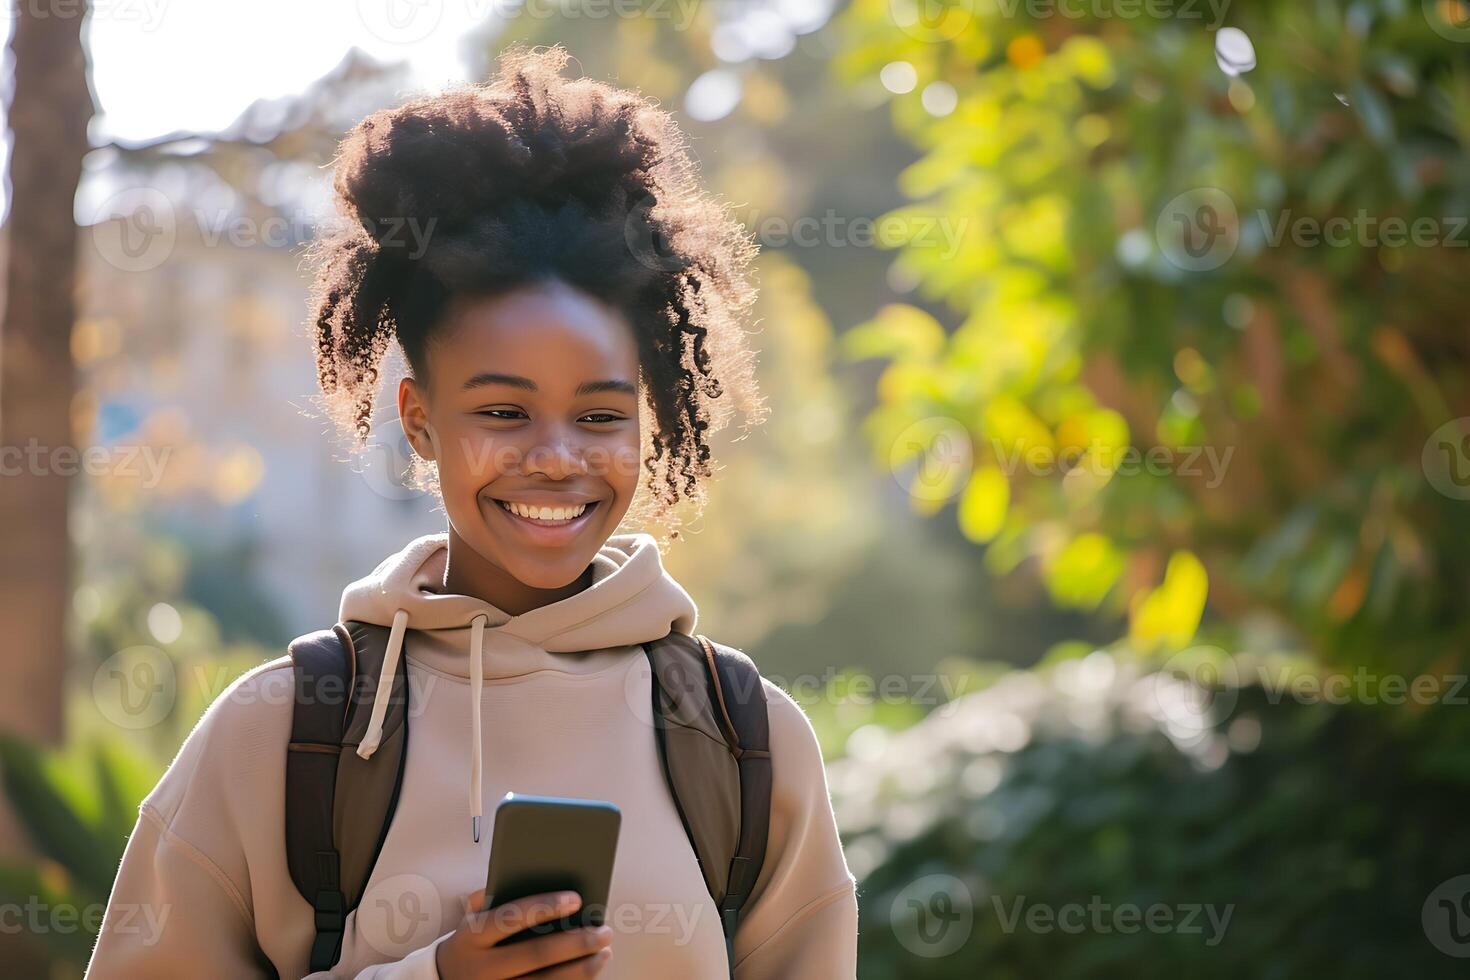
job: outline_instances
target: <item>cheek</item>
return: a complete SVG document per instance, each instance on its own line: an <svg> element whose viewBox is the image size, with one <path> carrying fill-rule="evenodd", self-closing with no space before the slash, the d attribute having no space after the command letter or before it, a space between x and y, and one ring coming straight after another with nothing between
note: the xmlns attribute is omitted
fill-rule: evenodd
<svg viewBox="0 0 1470 980"><path fill-rule="evenodd" d="M594 455L588 455L591 468L623 498L632 497L642 472L642 448L638 432L634 431L626 433L621 433L597 444Z"/></svg>
<svg viewBox="0 0 1470 980"><path fill-rule="evenodd" d="M442 484L462 488L469 492L474 492L514 466L516 444L502 434L482 429L464 428L446 434L447 438L441 447L440 478Z"/></svg>

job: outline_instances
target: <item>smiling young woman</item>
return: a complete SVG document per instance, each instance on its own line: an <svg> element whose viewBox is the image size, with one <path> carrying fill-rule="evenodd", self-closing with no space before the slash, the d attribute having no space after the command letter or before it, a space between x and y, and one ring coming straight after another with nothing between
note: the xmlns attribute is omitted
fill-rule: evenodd
<svg viewBox="0 0 1470 980"><path fill-rule="evenodd" d="M331 411L360 445L367 440L384 357L396 343L409 367L396 389L399 419L416 455L416 478L442 497L447 529L410 542L344 590L336 628L303 640L344 636L355 686L335 740L303 742L293 734L303 699L300 665L285 657L246 674L212 705L144 804L117 878L88 976L100 978L180 976L414 978L514 977L853 978L858 904L838 838L817 742L804 712L777 686L761 681L759 727L728 705L720 669L741 655L694 634L698 607L664 568L647 521L677 528L675 505L699 506L712 467L709 436L737 416L761 416L745 324L755 292L747 274L755 249L738 222L704 193L675 122L644 97L591 80L562 78L566 51L511 49L491 82L416 99L366 118L342 141L334 184L345 227L320 241L313 315L320 386ZM623 813L605 925L514 943L465 904L484 882L491 836L480 832L486 802L509 792L610 801ZM676 640L694 653L712 724L692 741L709 764L676 772L654 718L666 706L652 648ZM317 783L328 847L303 853L288 811L303 787L287 778L287 759L327 760L339 782ZM391 801L353 795L337 767L397 758ZM129 926L138 907L167 910L161 928L145 935ZM303 877L330 882L312 894L351 898L344 907L303 899ZM343 840L370 841L368 865L348 867ZM370 635L385 643L362 660L352 642ZM705 779L709 766L733 774L736 782ZM360 894L336 882L362 872ZM705 786L710 799L686 799L687 786ZM401 682L409 708L391 712Z"/></svg>

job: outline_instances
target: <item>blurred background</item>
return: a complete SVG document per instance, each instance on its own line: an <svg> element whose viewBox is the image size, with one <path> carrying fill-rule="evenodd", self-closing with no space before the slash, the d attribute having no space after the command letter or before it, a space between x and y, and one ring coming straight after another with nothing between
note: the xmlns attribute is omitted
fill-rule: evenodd
<svg viewBox="0 0 1470 980"><path fill-rule="evenodd" d="M372 452L352 457L316 404L303 251L327 213L334 143L363 115L426 88L485 77L506 43L565 44L581 73L642 90L680 117L712 189L735 208L760 243L759 372L773 411L767 424L716 448L724 465L704 516L665 561L700 604L700 630L744 649L803 705L818 730L861 909L860 975L869 978L1456 976L1470 956L1470 614L1470 316L1470 1L1455 0L322 0L225 6L201 0L29 0L9 6L0 385L0 785L0 953L16 976L79 977L137 806L204 708L235 676L335 618L340 590L412 537L444 528L436 502L403 487L407 456L386 385Z"/></svg>

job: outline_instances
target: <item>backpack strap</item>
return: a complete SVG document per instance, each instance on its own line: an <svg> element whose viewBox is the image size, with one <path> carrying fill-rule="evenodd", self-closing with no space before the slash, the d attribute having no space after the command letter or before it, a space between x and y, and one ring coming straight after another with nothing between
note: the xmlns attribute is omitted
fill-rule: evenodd
<svg viewBox="0 0 1470 980"><path fill-rule="evenodd" d="M355 754L369 722L378 675L387 651L388 628L354 621L299 637L289 647L295 673L292 733L286 761L285 834L288 868L298 891L314 909L316 934L310 953L311 972L329 970L340 958L346 916L359 905L369 876L386 837L398 799L407 747L408 690L406 658L400 658L379 749L366 761Z"/></svg>
<svg viewBox="0 0 1470 980"><path fill-rule="evenodd" d="M662 640L644 645L652 670L653 723L664 774L709 891L719 911L731 976L734 970L733 938L765 858L769 830L772 778L767 705L759 670L746 654L701 637L674 632Z"/></svg>

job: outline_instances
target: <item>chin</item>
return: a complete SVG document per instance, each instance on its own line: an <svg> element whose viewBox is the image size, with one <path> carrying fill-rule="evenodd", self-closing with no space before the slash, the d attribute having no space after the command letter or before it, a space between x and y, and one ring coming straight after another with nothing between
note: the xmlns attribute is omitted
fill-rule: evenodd
<svg viewBox="0 0 1470 980"><path fill-rule="evenodd" d="M521 583L530 588L547 590L560 589L576 581L585 571L591 560L591 555L584 560L574 560L573 555L561 556L550 566L545 562L538 563L518 562L508 566L507 570Z"/></svg>

